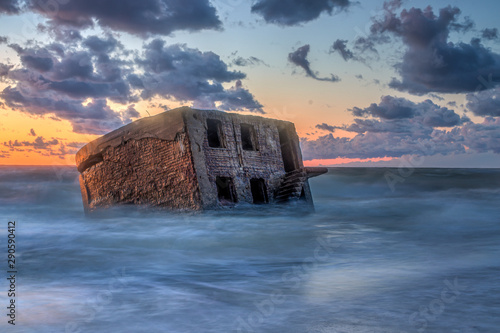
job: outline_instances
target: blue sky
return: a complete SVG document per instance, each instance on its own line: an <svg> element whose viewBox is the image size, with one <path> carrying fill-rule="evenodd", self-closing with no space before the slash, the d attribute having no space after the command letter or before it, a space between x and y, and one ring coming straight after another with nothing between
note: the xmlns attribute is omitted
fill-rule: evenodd
<svg viewBox="0 0 500 333"><path fill-rule="evenodd" d="M47 164L55 158L62 163L71 163L75 150L99 135L135 119L183 105L262 115L294 122L301 138L304 157L311 165L355 162L367 165L397 165L421 155L420 166L497 167L500 161L500 104L497 100L500 80L500 39L497 15L500 4L493 1L472 2L468 1L417 1L281 0L191 0L103 1L63 0L56 1L0 0L0 125L1 129L0 164Z"/></svg>

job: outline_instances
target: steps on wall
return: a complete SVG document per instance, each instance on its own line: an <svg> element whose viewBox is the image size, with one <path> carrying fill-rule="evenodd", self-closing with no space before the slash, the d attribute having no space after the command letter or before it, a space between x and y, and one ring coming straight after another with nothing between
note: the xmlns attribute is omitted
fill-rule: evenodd
<svg viewBox="0 0 500 333"><path fill-rule="evenodd" d="M282 202L286 202L292 200L296 200L300 199L302 193L304 183L308 178L306 170L304 168L300 168L286 173L280 186L276 194L275 198L278 203Z"/></svg>

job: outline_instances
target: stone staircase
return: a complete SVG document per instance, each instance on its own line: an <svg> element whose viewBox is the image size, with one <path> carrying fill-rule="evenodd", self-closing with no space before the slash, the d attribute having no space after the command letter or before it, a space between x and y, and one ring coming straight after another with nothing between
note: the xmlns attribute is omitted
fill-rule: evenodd
<svg viewBox="0 0 500 333"><path fill-rule="evenodd" d="M308 179L306 170L304 168L300 168L286 173L280 186L276 193L275 200L279 203L286 202L292 200L297 200L301 198L302 191L304 182Z"/></svg>

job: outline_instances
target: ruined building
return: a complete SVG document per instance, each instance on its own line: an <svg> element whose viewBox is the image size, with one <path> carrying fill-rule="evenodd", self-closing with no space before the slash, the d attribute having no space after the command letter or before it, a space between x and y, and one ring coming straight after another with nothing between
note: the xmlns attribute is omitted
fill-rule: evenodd
<svg viewBox="0 0 500 333"><path fill-rule="evenodd" d="M307 178L327 172L325 168L304 168L297 134L293 123L260 117L235 114L216 111L198 110L182 107L136 121L109 133L87 144L76 155L76 162L80 175L80 185L85 211L90 212L100 208L121 204L145 205L176 210L200 210L259 204L272 204L297 201L312 207L312 199Z"/></svg>

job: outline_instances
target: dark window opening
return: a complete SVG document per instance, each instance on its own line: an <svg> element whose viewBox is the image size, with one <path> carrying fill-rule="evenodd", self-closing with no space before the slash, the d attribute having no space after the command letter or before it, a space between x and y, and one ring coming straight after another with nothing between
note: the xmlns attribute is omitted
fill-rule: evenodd
<svg viewBox="0 0 500 333"><path fill-rule="evenodd" d="M257 138L254 126L247 124L241 124L241 134L242 148L245 150L258 150L257 142Z"/></svg>
<svg viewBox="0 0 500 333"><path fill-rule="evenodd" d="M209 147L216 148L223 148L222 133L222 126L220 121L219 120L211 119L207 119L207 135Z"/></svg>
<svg viewBox="0 0 500 333"><path fill-rule="evenodd" d="M216 177L216 183L218 194L218 199L221 204L226 205L232 204L237 202L236 194L232 178L228 177L218 177L220 176Z"/></svg>
<svg viewBox="0 0 500 333"><path fill-rule="evenodd" d="M253 196L253 203L256 204L265 204L269 202L268 198L267 189L265 182L263 179L255 179L255 178L250 180L252 196Z"/></svg>
<svg viewBox="0 0 500 333"><path fill-rule="evenodd" d="M291 142L288 134L285 128L279 128L279 137L281 149L285 172L294 171L298 167L295 160L295 156L293 151Z"/></svg>

